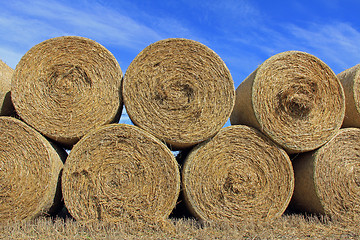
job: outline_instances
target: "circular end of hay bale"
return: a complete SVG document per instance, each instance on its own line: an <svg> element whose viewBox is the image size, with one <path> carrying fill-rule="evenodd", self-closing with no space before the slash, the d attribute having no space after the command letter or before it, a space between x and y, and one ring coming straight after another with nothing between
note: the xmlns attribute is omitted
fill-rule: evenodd
<svg viewBox="0 0 360 240"><path fill-rule="evenodd" d="M58 178L63 165L60 155L48 141L39 133L21 121L10 117L0 117L0 218L0 222L28 219L31 219L39 215L46 213L60 203L60 199L55 198L59 191L58 184Z"/></svg>
<svg viewBox="0 0 360 240"><path fill-rule="evenodd" d="M343 86L345 94L346 102L345 112L345 116L343 124L343 127L360 127L360 64L355 66L344 71L337 75Z"/></svg>
<svg viewBox="0 0 360 240"><path fill-rule="evenodd" d="M297 208L318 213L324 213L328 215L332 218L344 222L350 222L357 223L360 216L360 159L360 129L354 128L346 128L339 131L337 135L333 137L330 141L313 153L312 155L306 156L311 158L310 161L301 156L294 161L294 169L296 178L310 179L315 192L308 192L307 189L299 189L300 186L295 185L294 199L292 200ZM306 201L301 196L310 194L315 195L316 201ZM297 171L303 161L307 161L306 167L301 174L297 174ZM319 202L322 208L312 206L314 202ZM308 176L310 172L313 176Z"/></svg>
<svg viewBox="0 0 360 240"><path fill-rule="evenodd" d="M169 144L178 149L189 147L203 141L216 134L224 125L228 119L233 108L235 92L232 77L226 65L216 53L201 43L192 40L175 38L162 40L148 46L133 60L126 72L123 87L124 102L128 114L134 124L144 129Z"/></svg>
<svg viewBox="0 0 360 240"><path fill-rule="evenodd" d="M344 118L345 110L345 96L340 82L330 68L319 59L314 56L307 53L295 51L288 51L273 56L268 59L253 73L248 81L252 81L251 88L248 90L251 91L251 107L255 117L253 122L247 124L256 127L285 149L288 153L293 153L309 151L318 148L324 144L334 136L341 126ZM244 106L239 106L235 105L234 112L241 111ZM236 96L241 99L241 95Z"/></svg>
<svg viewBox="0 0 360 240"><path fill-rule="evenodd" d="M62 182L64 201L70 213L75 219L84 221L99 220L112 222L123 221L127 219L141 219L146 220L166 218L175 206L180 190L180 175L177 162L169 149L157 139L143 130L135 126L122 124L111 124L92 131L83 137L73 148L68 157L64 167Z"/></svg>
<svg viewBox="0 0 360 240"><path fill-rule="evenodd" d="M11 80L14 70L10 67L0 60L0 115L5 116L3 115L9 116L13 114L14 112L14 108L11 101L10 90L11 92Z"/></svg>
<svg viewBox="0 0 360 240"><path fill-rule="evenodd" d="M207 221L221 221L225 220L236 221L242 221L248 219L268 219L280 216L285 210L293 193L294 177L291 162L285 151L279 147L256 129L242 125L236 125L221 129L219 133L210 140L199 145L193 149L187 157L182 172L182 180L184 195L188 206L197 218Z"/></svg>
<svg viewBox="0 0 360 240"><path fill-rule="evenodd" d="M68 36L49 39L34 46L22 57L15 70L12 81L12 101L19 116L30 125L46 136L65 145L72 145L91 129L118 120L122 107L121 88L122 74L119 64L111 53L101 45L94 41L83 37Z"/></svg>
<svg viewBox="0 0 360 240"><path fill-rule="evenodd" d="M319 59L314 56L307 53L294 51L290 51L275 55L264 62L257 71L253 86L252 98L256 116L264 132L268 135L276 142L291 152L298 152L309 151L317 148L326 143L338 131L342 124L345 112L345 97L341 84L331 69Z"/></svg>

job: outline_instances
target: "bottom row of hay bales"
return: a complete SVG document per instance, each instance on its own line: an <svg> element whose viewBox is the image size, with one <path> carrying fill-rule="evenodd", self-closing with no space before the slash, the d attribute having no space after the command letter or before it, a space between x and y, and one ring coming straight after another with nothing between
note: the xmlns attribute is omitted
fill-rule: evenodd
<svg viewBox="0 0 360 240"><path fill-rule="evenodd" d="M248 126L238 125L223 128L217 135L192 149L186 157L182 169L182 177L180 178L179 165L169 148L159 140L136 126L121 124L112 124L101 127L85 135L73 148L67 158L65 152L58 148L29 126L17 119L9 117L0 117L0 139L1 143L0 156L0 221L30 219L42 214L54 212L61 206L61 192L66 207L71 215L77 220L86 221L92 220L119 221L126 219L165 220L176 207L181 185L185 201L192 214L201 220L208 221L221 220L242 221L250 218L261 219L281 216L290 203L302 210L326 214L344 221L355 221L360 215L360 163L360 130L352 128L342 130L319 150L299 155L292 162L286 152L257 130Z"/></svg>

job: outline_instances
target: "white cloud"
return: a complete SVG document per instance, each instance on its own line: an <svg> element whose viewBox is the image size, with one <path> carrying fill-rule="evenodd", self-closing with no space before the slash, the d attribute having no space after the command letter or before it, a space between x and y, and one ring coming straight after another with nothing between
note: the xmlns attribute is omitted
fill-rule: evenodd
<svg viewBox="0 0 360 240"><path fill-rule="evenodd" d="M15 21L8 23L8 26L16 27L24 25L32 25L36 30L42 27L43 33L53 32L55 28L58 34L69 35L84 35L99 41L105 41L114 45L135 48L142 46L144 41L161 39L161 37L157 32L142 24L135 21L129 17L107 8L94 2L83 8L72 7L64 5L56 1L36 1L32 1L30 4L25 1L16 2L10 6L24 17Z"/></svg>
<svg viewBox="0 0 360 240"><path fill-rule="evenodd" d="M14 63L19 60L19 54L22 55L34 45L52 37L68 35L74 35L88 37L104 45L105 44L121 48L131 49L137 52L145 47L150 43L162 39L161 35L147 26L113 10L105 7L93 1L82 8L72 5L53 0L47 1L36 0L31 2L25 1L7 1L2 4L2 9L0 9L0 34L2 37L0 40L0 45L2 49L0 53L3 60L11 63L14 68Z"/></svg>
<svg viewBox="0 0 360 240"><path fill-rule="evenodd" d="M319 57L327 63L332 65L336 72L349 68L359 63L360 63L360 49L359 45L360 39L360 32L347 23L341 22L333 22L335 23L318 24L310 24L309 26L303 27L293 25L289 25L288 28L289 32L295 40L297 42L301 43L302 47L306 48L314 53L319 55Z"/></svg>
<svg viewBox="0 0 360 240"><path fill-rule="evenodd" d="M11 15L0 15L0 32L2 36L5 36L0 40L3 42L15 44L20 47L27 47L37 42L45 37L52 36L56 34L62 34L65 33L56 28L50 25L44 21L40 21L35 19L31 19L23 18L17 16Z"/></svg>
<svg viewBox="0 0 360 240"><path fill-rule="evenodd" d="M182 4L190 11L199 12L199 18L207 16L207 24L197 22L198 26L192 26L182 18L170 14L159 16L155 13L141 9L134 3L120 0L120 5L127 6L125 10L111 8L104 2L92 0L82 0L80 4L76 2L49 0L37 0L31 1L21 0L19 1L4 1L0 10L0 57L13 68L22 55L32 46L51 37L67 35L78 35L90 38L102 44L119 50L123 49L134 52L134 56L150 43L168 37L185 37L200 41L213 49L237 71L241 74L249 74L256 68L259 63L272 55L282 51L293 50L306 51L320 58L337 72L350 67L360 62L360 32L350 24L345 22L307 23L299 25L291 22L281 23L269 22L267 17L261 11L254 2L243 0L229 0L223 1L201 0L197 1L183 0ZM211 27L211 30L204 31L199 27Z"/></svg>
<svg viewBox="0 0 360 240"><path fill-rule="evenodd" d="M233 18L246 20L250 20L259 17L259 10L253 5L251 1L241 0L228 0L226 1L207 1L208 4L214 13L223 14L225 13L228 18Z"/></svg>
<svg viewBox="0 0 360 240"><path fill-rule="evenodd" d="M23 54L21 53L16 52L16 50L10 50L6 48L2 48L1 46L0 51L0 60L1 60L7 64L9 66L14 69L16 69L15 68L17 64L20 60Z"/></svg>
<svg viewBox="0 0 360 240"><path fill-rule="evenodd" d="M195 5L199 8L207 9L208 13L206 16L208 20L212 20L218 22L216 23L222 25L224 24L229 26L242 25L250 25L255 22L260 18L260 13L258 9L257 9L252 1L244 0L225 0L221 1L207 0L200 0L196 1L186 1L189 5L195 6Z"/></svg>
<svg viewBox="0 0 360 240"><path fill-rule="evenodd" d="M248 66L247 74L250 74L257 66L259 58L263 62L269 57L280 52L292 50L304 51L314 55L319 58L331 67L336 74L355 65L360 63L360 49L359 45L360 39L360 32L348 23L344 22L328 22L326 23L307 23L302 25L288 24L278 24L258 25L255 31L250 31L240 37L236 35L228 39L230 47L238 46L232 52L228 51L228 54L238 54L226 57L229 59L239 59L246 55L251 56L251 52L256 53L252 58L246 58L250 60L242 65L243 69Z"/></svg>

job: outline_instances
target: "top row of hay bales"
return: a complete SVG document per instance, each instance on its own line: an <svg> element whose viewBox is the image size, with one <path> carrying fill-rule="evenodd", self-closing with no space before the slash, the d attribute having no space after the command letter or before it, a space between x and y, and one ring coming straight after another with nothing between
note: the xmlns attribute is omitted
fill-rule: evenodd
<svg viewBox="0 0 360 240"><path fill-rule="evenodd" d="M11 81L11 98L17 113L21 119L49 138L66 146L71 147L90 130L102 125L118 121L121 114L123 102L133 123L146 130L176 149L188 148L213 136L222 128L231 115L231 124L245 124L259 129L289 153L306 152L317 148L326 143L342 125L345 112L345 96L340 82L331 69L319 59L307 53L291 51L275 55L264 62L238 87L236 101L232 77L225 64L217 54L207 47L195 41L183 39L166 39L150 45L138 54L127 69L124 79L119 65L114 56L104 47L92 40L80 37L59 37L44 41L30 49L22 58L16 67ZM344 123L351 127L354 114L359 114L348 105ZM346 93L355 95L346 104L351 104L356 95L357 84L350 84L345 81ZM8 95L1 108L5 109L8 101ZM357 68L353 68L351 75L357 73Z"/></svg>
<svg viewBox="0 0 360 240"><path fill-rule="evenodd" d="M78 37L60 37L47 40L33 47L22 57L15 70L12 82L11 97L16 111L20 118L46 136L63 145L71 147L90 130L102 125L118 121L121 113L123 100L130 117L135 124L150 132L175 148L190 147L211 137L226 123L231 113L234 103L234 86L229 70L219 56L207 47L195 41L182 39L172 39L160 41L144 49L134 60L129 67L123 82L123 92L121 88L123 78L121 70L114 56L101 45L89 39Z"/></svg>
<svg viewBox="0 0 360 240"><path fill-rule="evenodd" d="M238 87L236 100L231 74L219 56L207 47L195 41L183 39L167 39L152 44L143 50L131 63L123 79L121 69L113 55L101 45L89 39L78 37L60 37L45 41L31 48L18 63L12 78L11 97L17 113L21 119L49 138L68 147L75 145L65 164L63 182L63 192L72 214L82 219L92 215L99 219L118 210L129 208L128 214L135 209L141 210L148 199L146 195L133 201L143 193L135 189L136 180L142 185L152 179L154 169L173 176L175 182L160 192L173 192L166 201L166 209L161 211L154 206L160 217L169 214L175 203L179 188L177 167L168 150L156 157L152 152L154 148L150 147L145 151L139 149L150 139L158 146L161 142L145 134L150 133L174 149L188 148L200 143L188 156L183 171L183 185L186 199L195 216L207 220L220 216L231 218L235 210L241 220L247 213L269 217L281 215L290 200L294 186L294 178L289 157L279 146L289 153L297 153L313 150L328 142L339 130L345 114L345 95L339 80L330 68L319 59L307 53L292 51L273 56L262 64ZM99 127L119 120L123 102L132 121L146 131L113 125ZM161 170L159 163L144 165L140 156L144 153L154 157L153 162L165 156L173 170ZM243 126L220 130L231 115L232 124L246 124L259 130ZM124 186L129 193L127 201L119 202L119 194ZM149 194L153 199L163 199L153 195L156 191L150 187ZM115 146L124 149L115 153L109 150ZM127 143L132 138L136 138L136 144ZM201 166L201 161L215 164ZM85 189L79 195L74 189ZM215 206L210 212L205 206ZM125 145L132 149L130 154L126 149ZM75 205L80 198L83 204ZM131 166L126 169L118 165ZM119 154L123 156L119 163ZM221 210L215 208L218 203ZM254 209L255 202L258 209Z"/></svg>

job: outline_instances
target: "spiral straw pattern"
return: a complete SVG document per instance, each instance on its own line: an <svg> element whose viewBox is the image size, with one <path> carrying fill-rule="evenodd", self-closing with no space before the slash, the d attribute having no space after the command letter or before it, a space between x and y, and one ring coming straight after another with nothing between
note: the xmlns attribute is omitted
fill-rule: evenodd
<svg viewBox="0 0 360 240"><path fill-rule="evenodd" d="M341 127L345 112L345 95L341 84L331 69L319 59L310 54L297 51L289 51L274 55L268 59L240 84L236 91L236 103L230 119L232 124L243 124L255 127L263 132L289 153L297 153L313 150L321 146L331 139Z"/></svg>
<svg viewBox="0 0 360 240"><path fill-rule="evenodd" d="M21 59L16 68L12 80L12 100L17 113L23 120L43 134L56 141L68 146L75 144L80 138L90 130L105 124L118 121L122 108L121 84L122 80L122 74L119 64L113 55L101 45L90 39L74 36L67 36L49 39L32 47Z"/></svg>
<svg viewBox="0 0 360 240"><path fill-rule="evenodd" d="M163 220L170 214L176 203L180 189L180 175L177 162L169 149L156 138L136 126L121 124L113 124L104 126L92 131L83 137L73 148L65 164L62 179L63 193L65 204L71 214L76 220L89 221L99 220L113 222L139 219L153 221Z"/></svg>
<svg viewBox="0 0 360 240"><path fill-rule="evenodd" d="M285 210L293 193L294 177L292 166L289 158L285 151L280 148L263 134L257 130L247 126L237 125L224 128L211 139L195 147L186 158L182 173L182 182L185 199L189 208L196 217L205 221L243 221L247 219L267 219L280 216Z"/></svg>
<svg viewBox="0 0 360 240"><path fill-rule="evenodd" d="M124 77L123 92L124 101L127 112L134 124L144 129L177 149L187 148L205 140L214 135L223 127L230 115L234 105L235 90L231 75L225 64L216 53L201 43L192 40L175 38L162 40L150 45L137 55L128 68Z"/></svg>
<svg viewBox="0 0 360 240"><path fill-rule="evenodd" d="M0 118L0 216L0 222L29 219L54 211L60 206L61 192L58 183L60 172L63 166L63 161L66 157L66 152L52 144L39 133L18 119L4 116Z"/></svg>

